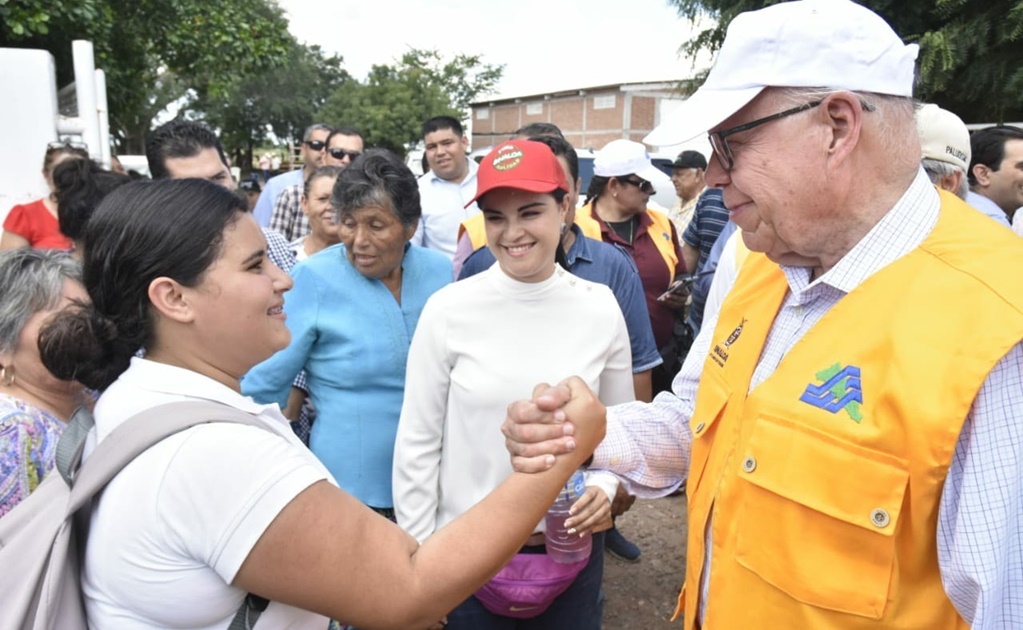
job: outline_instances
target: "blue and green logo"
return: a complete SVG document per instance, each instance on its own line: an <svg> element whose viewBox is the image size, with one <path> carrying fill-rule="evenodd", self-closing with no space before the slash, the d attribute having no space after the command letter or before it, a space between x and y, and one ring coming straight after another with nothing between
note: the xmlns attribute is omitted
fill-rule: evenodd
<svg viewBox="0 0 1023 630"><path fill-rule="evenodd" d="M845 411L853 421L860 423L863 418L861 407L863 400L860 368L853 366L842 367L840 363L837 363L815 374L816 378L821 384L809 384L800 398L801 401L830 412L836 415L841 409Z"/></svg>

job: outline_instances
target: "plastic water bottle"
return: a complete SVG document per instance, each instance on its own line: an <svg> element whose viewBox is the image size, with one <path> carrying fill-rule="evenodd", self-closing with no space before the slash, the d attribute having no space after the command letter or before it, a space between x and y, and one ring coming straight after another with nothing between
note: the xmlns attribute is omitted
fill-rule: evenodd
<svg viewBox="0 0 1023 630"><path fill-rule="evenodd" d="M585 478L582 470L577 470L568 481L547 513L545 518L546 530L545 534L547 555L556 562L564 564L575 563L589 558L592 546L592 539L588 533L581 538L578 533L569 533L564 521L570 517L569 509L582 495L585 491Z"/></svg>

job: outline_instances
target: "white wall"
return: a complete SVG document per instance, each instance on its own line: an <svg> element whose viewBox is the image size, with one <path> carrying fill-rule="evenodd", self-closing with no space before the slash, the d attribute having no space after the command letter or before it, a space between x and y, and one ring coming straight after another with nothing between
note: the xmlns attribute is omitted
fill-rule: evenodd
<svg viewBox="0 0 1023 630"><path fill-rule="evenodd" d="M41 197L49 193L41 172L47 144L57 140L56 122L58 113L54 59L48 52L37 50L0 48L0 85L4 86L5 97L0 99L0 223L4 219L12 206Z"/></svg>

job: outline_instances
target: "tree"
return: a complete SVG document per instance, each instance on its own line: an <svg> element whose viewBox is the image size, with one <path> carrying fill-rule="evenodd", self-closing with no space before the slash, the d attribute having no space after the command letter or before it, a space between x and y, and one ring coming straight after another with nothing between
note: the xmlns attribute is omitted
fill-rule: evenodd
<svg viewBox="0 0 1023 630"><path fill-rule="evenodd" d="M222 93L236 78L270 70L284 62L293 44L285 16L273 0L222 0L214 5L198 0L0 0L0 46L8 46L47 49L55 57L59 84L72 81L71 40L88 38L95 46L97 66L106 70L112 133L132 152L140 152L154 114L190 91L199 99Z"/></svg>
<svg viewBox="0 0 1023 630"><path fill-rule="evenodd" d="M1023 29L1023 2L1016 0L857 0L882 16L906 42L920 44L919 66L920 80L916 93L918 98L936 103L959 114L966 122L1001 122L1023 120ZM710 17L718 21L714 26L703 30L693 39L683 45L682 50L693 57L701 50L717 51L723 41L727 24L739 13L775 4L780 0L668 0L684 18Z"/></svg>
<svg viewBox="0 0 1023 630"><path fill-rule="evenodd" d="M479 55L458 55L447 61L436 51L411 49L395 65L374 65L363 82L348 81L331 95L320 111L319 118L335 125L353 125L360 129L368 145L387 148L401 155L420 140L421 123L433 116L448 115L462 120L468 107L477 97L492 93L503 72L503 67L484 63Z"/></svg>
<svg viewBox="0 0 1023 630"><path fill-rule="evenodd" d="M307 46L295 43L283 65L269 71L235 78L226 87L222 93L191 105L193 109L206 114L208 122L219 129L225 146L232 147L235 160L245 171L252 162L254 149L267 138L270 131L279 139L292 143L298 140L306 127L315 122L315 115L330 95L351 78L342 67L342 58L336 55L326 56L318 46Z"/></svg>

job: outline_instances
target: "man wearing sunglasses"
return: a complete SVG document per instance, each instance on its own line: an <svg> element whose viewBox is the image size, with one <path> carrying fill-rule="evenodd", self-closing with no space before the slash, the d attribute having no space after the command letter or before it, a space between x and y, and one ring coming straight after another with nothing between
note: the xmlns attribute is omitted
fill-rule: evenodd
<svg viewBox="0 0 1023 630"><path fill-rule="evenodd" d="M281 230L272 224L272 216L279 197L286 189L297 184L301 185L309 174L323 163L325 143L331 131L330 127L321 123L316 123L307 128L304 133L301 151L303 162L303 168L284 173L270 178L265 184L253 213L260 225L280 232Z"/></svg>
<svg viewBox="0 0 1023 630"><path fill-rule="evenodd" d="M624 477L639 496L660 496L686 481L688 492L686 578L678 609L686 628L987 629L1020 627L1023 592L1023 371L1023 250L1017 237L948 192L936 190L922 168L912 97L917 45L906 45L880 16L849 0L799 0L739 14L732 22L706 82L646 141L663 147L709 131L714 154L708 165L707 184L719 188L750 252L716 316L709 316L669 394L608 410L606 436L591 464ZM564 387L546 391L534 402L512 404L505 434L519 452L513 463L519 471L544 469L543 459L565 442L563 425L531 419L569 397Z"/></svg>
<svg viewBox="0 0 1023 630"><path fill-rule="evenodd" d="M301 199L305 191L305 182L315 168L309 170L308 161L302 171L303 175L302 180L287 187L280 194L274 207L270 227L283 235L288 241L293 243L306 237L312 231L308 218L301 208ZM359 131L353 127L344 126L331 130L324 141L317 140L306 143L309 149L317 151L318 165L329 165L344 168L363 152L363 140Z"/></svg>

